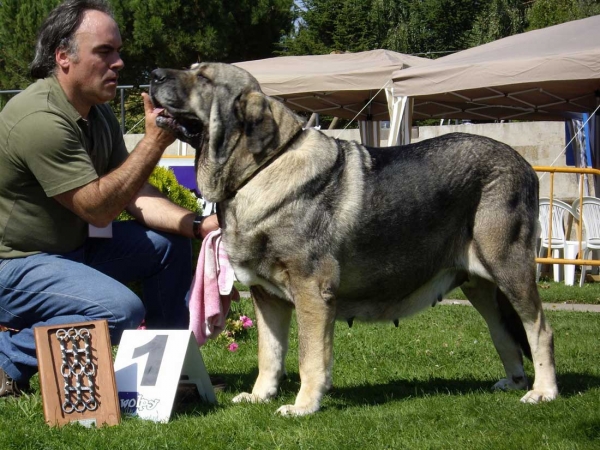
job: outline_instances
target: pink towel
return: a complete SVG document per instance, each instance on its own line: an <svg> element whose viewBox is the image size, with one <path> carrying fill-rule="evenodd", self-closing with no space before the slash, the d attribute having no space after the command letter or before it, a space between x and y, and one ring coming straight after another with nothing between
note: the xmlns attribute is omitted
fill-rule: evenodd
<svg viewBox="0 0 600 450"><path fill-rule="evenodd" d="M234 285L234 273L221 239L221 228L208 234L203 240L195 275L192 282L189 305L190 315L190 330L193 331L199 346L203 345L207 339L215 339L225 328L227 315L232 301L239 301L239 294Z"/></svg>

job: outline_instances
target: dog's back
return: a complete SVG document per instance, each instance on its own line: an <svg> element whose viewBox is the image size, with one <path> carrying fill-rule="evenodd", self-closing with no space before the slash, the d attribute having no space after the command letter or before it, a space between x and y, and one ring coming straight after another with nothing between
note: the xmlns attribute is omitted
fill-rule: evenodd
<svg viewBox="0 0 600 450"><path fill-rule="evenodd" d="M343 248L340 290L341 302L380 303L399 302L432 281L436 284L435 289L425 292L426 302L435 303L436 299L463 282L474 272L489 278L493 276L475 259L479 245L496 247L499 255L523 253L532 261L535 255L538 179L531 166L509 146L485 137L456 133L406 146L390 148L368 148L371 159L365 185L364 208L358 214L356 232ZM480 244L475 238L475 228L488 227L479 238L485 241ZM368 318L376 318L374 311ZM399 314L396 309L388 314Z"/></svg>

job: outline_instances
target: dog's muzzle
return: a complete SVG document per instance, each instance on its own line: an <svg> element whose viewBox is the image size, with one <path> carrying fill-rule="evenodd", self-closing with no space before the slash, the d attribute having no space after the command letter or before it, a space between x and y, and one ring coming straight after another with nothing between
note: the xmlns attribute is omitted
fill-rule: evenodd
<svg viewBox="0 0 600 450"><path fill-rule="evenodd" d="M154 70L151 74L150 91L150 97L155 108L163 109L155 121L159 127L171 130L177 138L189 144L196 149L199 148L202 140L202 124L192 112L189 112L185 110L186 99L180 98L180 89L178 89L177 71L159 68Z"/></svg>

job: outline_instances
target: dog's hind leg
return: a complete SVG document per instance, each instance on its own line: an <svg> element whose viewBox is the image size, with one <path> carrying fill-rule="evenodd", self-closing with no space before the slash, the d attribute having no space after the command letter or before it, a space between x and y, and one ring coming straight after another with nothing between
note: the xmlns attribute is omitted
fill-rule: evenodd
<svg viewBox="0 0 600 450"><path fill-rule="evenodd" d="M469 281L461 286L461 288L471 303L483 317L488 326L492 340L504 367L507 376L496 383L492 388L504 390L526 389L528 385L523 366L523 354L521 343L517 341L504 320L498 301L498 295L502 295L494 283L480 277L472 276Z"/></svg>
<svg viewBox="0 0 600 450"><path fill-rule="evenodd" d="M535 281L535 267L534 262L530 261L531 271L525 271L520 277L515 275L517 271L513 271L514 275L513 279L504 280L499 288L503 292L522 322L529 343L535 375L533 388L520 400L525 403L537 403L541 401L549 401L555 399L558 394L555 371L553 334L550 326L546 321L541 302Z"/></svg>
<svg viewBox="0 0 600 450"><path fill-rule="evenodd" d="M288 348L289 331L293 306L292 304L269 293L261 286L252 286L251 291L255 310L258 333L258 361L259 373L251 393L241 393L234 398L232 402L265 402L276 396L281 379L285 376L285 359Z"/></svg>
<svg viewBox="0 0 600 450"><path fill-rule="evenodd" d="M519 342L519 330L524 330L530 349L535 375L533 387L520 401L528 403L553 400L558 394L555 371L553 337L551 328L545 319L535 279L536 272L535 257L535 235L537 217L532 208L520 203L507 210L498 209L498 204L506 204L500 199L496 199L486 206L483 198L480 207L483 212L476 218L470 255L472 269L477 266L494 281L503 296L497 298L498 309L502 312L503 323L510 325L511 334L515 340ZM503 301L505 297L512 308L503 308ZM527 350L524 343L520 348Z"/></svg>

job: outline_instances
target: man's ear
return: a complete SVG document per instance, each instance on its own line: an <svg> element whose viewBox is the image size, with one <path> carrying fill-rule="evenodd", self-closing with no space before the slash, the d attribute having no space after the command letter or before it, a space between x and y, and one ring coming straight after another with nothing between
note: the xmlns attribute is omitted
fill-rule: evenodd
<svg viewBox="0 0 600 450"><path fill-rule="evenodd" d="M67 71L71 63L71 58L68 51L66 49L58 47L55 51L55 60L57 64L60 68Z"/></svg>
<svg viewBox="0 0 600 450"><path fill-rule="evenodd" d="M249 152L256 155L265 150L273 143L277 133L277 127L268 101L264 94L260 92L254 91L243 96L240 102L240 109L244 126L244 132L247 148Z"/></svg>

